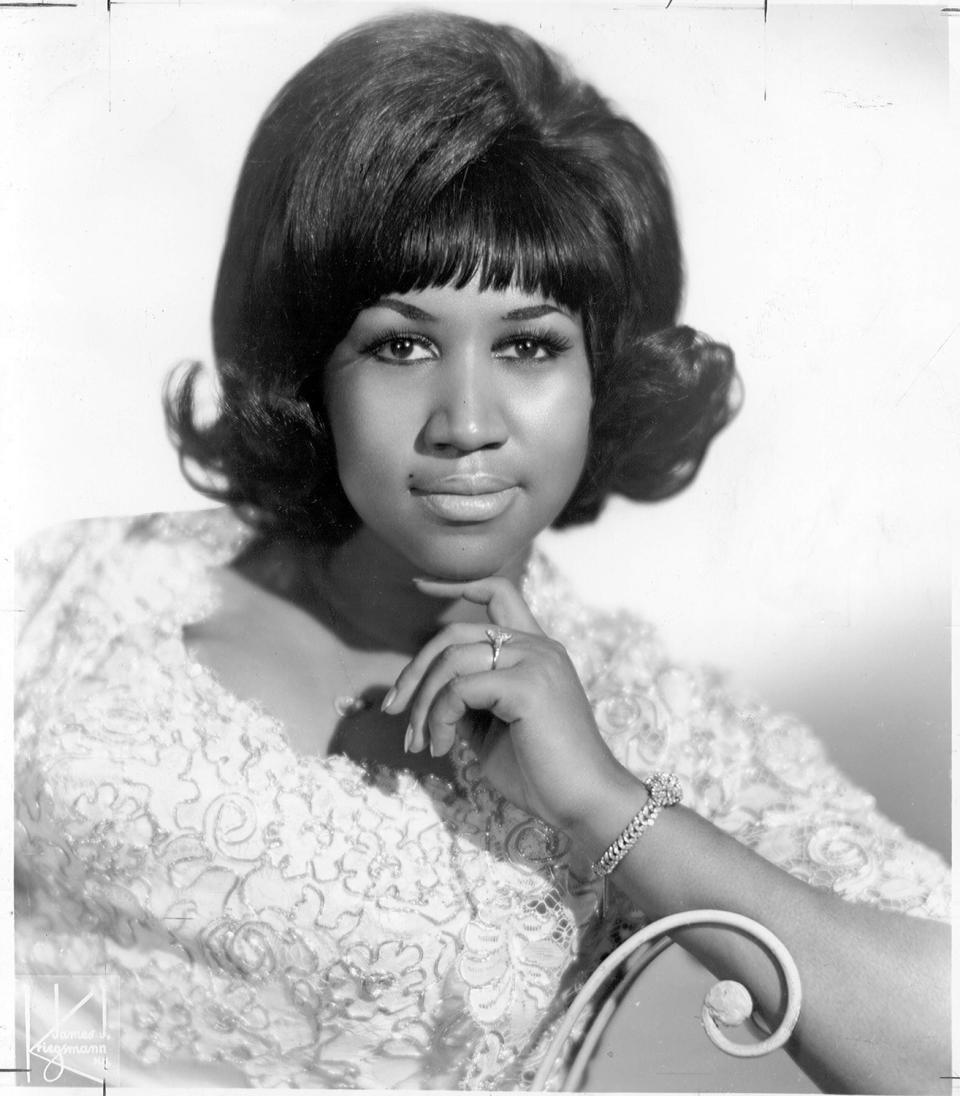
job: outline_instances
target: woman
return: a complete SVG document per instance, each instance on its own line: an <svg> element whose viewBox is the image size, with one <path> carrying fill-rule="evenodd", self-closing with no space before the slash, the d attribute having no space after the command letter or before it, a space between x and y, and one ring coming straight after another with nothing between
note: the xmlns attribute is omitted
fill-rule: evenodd
<svg viewBox="0 0 960 1096"><path fill-rule="evenodd" d="M452 16L413 16L370 23L337 40L293 78L269 109L247 154L228 230L213 315L223 403L213 423L194 421L195 370L171 390L167 409L186 471L236 512L97 523L40 541L26 558L19 791L22 964L34 974L103 969L123 1080L154 1064L185 1082L330 1087L527 1087L570 991L636 920L708 906L756 917L785 941L802 971L805 1002L792 1053L827 1089L931 1091L946 1068L946 869L936 856L908 841L828 764L806 730L668 664L644 625L582 608L530 544L542 528L592 520L610 493L660 499L685 487L737 403L731 352L675 322L681 281L676 225L663 169L650 141L522 33ZM684 931L681 942L718 974L745 982L768 1023L782 1006L776 972L760 949L727 932Z"/></svg>

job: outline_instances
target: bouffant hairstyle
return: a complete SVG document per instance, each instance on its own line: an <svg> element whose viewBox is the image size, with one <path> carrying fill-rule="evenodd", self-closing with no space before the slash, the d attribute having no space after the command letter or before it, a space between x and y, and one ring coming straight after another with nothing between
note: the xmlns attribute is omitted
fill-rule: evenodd
<svg viewBox="0 0 960 1096"><path fill-rule="evenodd" d="M218 415L199 423L194 400L199 362L170 380L165 408L184 472L198 489L235 507L249 522L278 532L336 545L360 524L340 485L322 398L323 365L361 310L387 294L479 280L480 288L521 287L581 313L592 374L591 441L581 480L555 524L559 527L593 520L612 491L636 500L659 500L691 482L713 437L732 416L735 372L731 350L676 322L682 283L681 255L673 203L663 164L651 140L545 48L517 29L450 14L423 13L372 20L342 35L293 76L270 105L253 138L242 169L228 227L213 307L214 348L220 387Z"/></svg>

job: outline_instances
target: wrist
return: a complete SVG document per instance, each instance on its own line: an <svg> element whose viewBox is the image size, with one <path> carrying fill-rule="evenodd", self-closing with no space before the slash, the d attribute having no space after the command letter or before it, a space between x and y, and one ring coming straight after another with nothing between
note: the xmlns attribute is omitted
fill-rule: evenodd
<svg viewBox="0 0 960 1096"><path fill-rule="evenodd" d="M584 811L564 829L566 833L591 861L595 862L636 814L648 802L650 795L642 780L622 767L609 781L605 782L602 795L597 796L588 809Z"/></svg>
<svg viewBox="0 0 960 1096"><path fill-rule="evenodd" d="M682 799L682 790L679 779L675 774L657 770L642 782L649 794L649 798L591 867L595 876L606 877L611 873L656 821L663 808L678 805Z"/></svg>
<svg viewBox="0 0 960 1096"><path fill-rule="evenodd" d="M613 872L628 853L653 826L664 809L673 807L681 802L683 794L679 779L673 773L657 771L644 778L638 778L628 773L629 779L617 781L616 786L608 788L605 797L589 815L584 817L572 836L591 857L594 875L606 876Z"/></svg>

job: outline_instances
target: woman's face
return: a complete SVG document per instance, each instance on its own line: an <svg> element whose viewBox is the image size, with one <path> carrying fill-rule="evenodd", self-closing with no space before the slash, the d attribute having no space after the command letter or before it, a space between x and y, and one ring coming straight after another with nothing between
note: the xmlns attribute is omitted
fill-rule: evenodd
<svg viewBox="0 0 960 1096"><path fill-rule="evenodd" d="M555 519L576 487L587 453L591 397L590 371L580 317L546 298L516 289L479 291L473 283L462 289L442 287L385 296L359 314L343 341L334 350L325 373L325 399L343 486L366 531L406 561L415 573L457 579L483 577L508 567L523 557L533 537Z"/></svg>

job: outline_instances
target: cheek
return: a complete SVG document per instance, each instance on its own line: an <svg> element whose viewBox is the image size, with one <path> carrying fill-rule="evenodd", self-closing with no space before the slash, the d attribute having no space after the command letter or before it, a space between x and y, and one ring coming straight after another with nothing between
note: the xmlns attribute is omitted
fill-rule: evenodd
<svg viewBox="0 0 960 1096"><path fill-rule="evenodd" d="M396 463L399 455L409 448L409 424L397 400L384 396L382 389L352 384L348 385L331 385L326 398L327 417L332 434L340 479L349 496L353 491L363 494L376 490L377 484L395 480L397 473Z"/></svg>
<svg viewBox="0 0 960 1096"><path fill-rule="evenodd" d="M592 396L589 374L569 379L569 383L559 388L541 410L539 426L540 448L545 460L576 478L582 470L587 455L592 404Z"/></svg>

